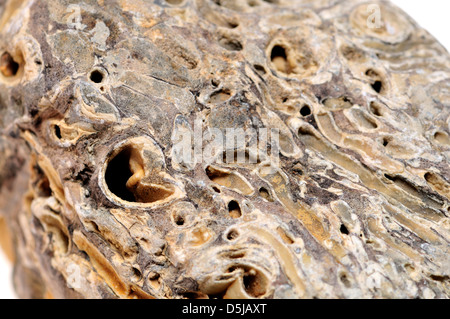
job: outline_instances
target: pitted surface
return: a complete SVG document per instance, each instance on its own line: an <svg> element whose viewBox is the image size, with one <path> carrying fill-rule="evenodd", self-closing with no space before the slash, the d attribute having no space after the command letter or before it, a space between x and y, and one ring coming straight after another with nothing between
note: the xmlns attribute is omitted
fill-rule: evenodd
<svg viewBox="0 0 450 319"><path fill-rule="evenodd" d="M450 297L450 136L450 55L436 40L399 9L386 1L202 0L126 0L52 1L10 0L0 4L0 239L14 264L14 283L19 297L96 298L444 298ZM197 136L196 123L201 123L201 136L213 128L223 131L230 128L247 130L243 146L270 149L271 145L257 145L259 128L279 129L279 152L241 163L229 159L240 155L237 148L229 158L204 141L199 150L209 149L212 156L191 164L177 162L175 146L180 136ZM381 27L370 28L368 6L375 4L381 9ZM244 154L246 159L252 159L252 152Z"/></svg>

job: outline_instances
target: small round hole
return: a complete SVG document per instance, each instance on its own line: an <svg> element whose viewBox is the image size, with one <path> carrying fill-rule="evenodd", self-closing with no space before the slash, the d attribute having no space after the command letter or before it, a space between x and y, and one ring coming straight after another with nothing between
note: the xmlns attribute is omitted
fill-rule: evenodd
<svg viewBox="0 0 450 319"><path fill-rule="evenodd" d="M311 115L311 108L307 105L305 105L301 108L300 113L301 115L305 117Z"/></svg>
<svg viewBox="0 0 450 319"><path fill-rule="evenodd" d="M226 238L231 241L232 241L238 238L239 237L239 233L235 230L230 230L227 235Z"/></svg>
<svg viewBox="0 0 450 319"><path fill-rule="evenodd" d="M90 80L95 83L102 83L104 78L104 76L102 72L98 70L95 70L91 72L90 76Z"/></svg>
<svg viewBox="0 0 450 319"><path fill-rule="evenodd" d="M185 223L185 221L183 217L179 215L177 215L174 219L175 224L179 226L183 226Z"/></svg>

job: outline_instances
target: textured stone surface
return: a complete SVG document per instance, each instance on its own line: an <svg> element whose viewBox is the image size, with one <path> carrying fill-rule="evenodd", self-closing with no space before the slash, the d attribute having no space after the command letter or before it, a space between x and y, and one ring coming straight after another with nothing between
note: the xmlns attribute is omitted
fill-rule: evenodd
<svg viewBox="0 0 450 319"><path fill-rule="evenodd" d="M450 58L446 50L429 34L389 2L286 0L145 0L27 1L0 1L0 211L0 239L14 264L14 283L19 297L94 298L355 298L448 298L450 269L449 170L450 142ZM268 170L273 157L246 164L202 162L189 168L173 161L173 136L191 133L199 118L207 128L278 128L280 133L280 169ZM381 27L373 30L368 23L368 5L376 3L381 7ZM255 144L255 136L247 136L247 146Z"/></svg>

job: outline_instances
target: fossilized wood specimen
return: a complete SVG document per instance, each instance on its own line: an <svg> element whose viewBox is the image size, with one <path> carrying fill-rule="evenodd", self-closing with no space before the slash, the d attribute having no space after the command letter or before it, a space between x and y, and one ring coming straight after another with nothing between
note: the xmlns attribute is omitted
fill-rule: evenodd
<svg viewBox="0 0 450 319"><path fill-rule="evenodd" d="M449 170L450 142L450 55L436 40L390 2L286 0L158 0L18 1L1 1L0 36L0 210L0 237L14 264L14 283L19 297L94 298L183 298L191 297L258 298L448 298L450 269ZM174 135L192 133L199 118L205 132L210 128L279 128L279 168L269 169L276 153L250 163L203 161L189 167L173 160ZM373 29L368 5L379 4L381 25ZM246 147L257 143L254 134L245 137Z"/></svg>

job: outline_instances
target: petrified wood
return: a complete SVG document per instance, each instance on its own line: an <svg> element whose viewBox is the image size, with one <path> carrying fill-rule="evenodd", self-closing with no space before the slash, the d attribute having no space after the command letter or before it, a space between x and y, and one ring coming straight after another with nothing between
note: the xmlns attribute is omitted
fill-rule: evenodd
<svg viewBox="0 0 450 319"><path fill-rule="evenodd" d="M386 1L328 0L116 0L56 1L0 0L0 239L14 266L13 282L20 298L446 298L450 296L449 168L450 146L450 58L446 49L402 11ZM180 138L188 136L196 156L210 146L206 137L212 128L223 132L238 128L250 132L240 141L244 147L208 148L213 156L190 162L178 161ZM263 127L278 132L278 137L259 143Z"/></svg>

